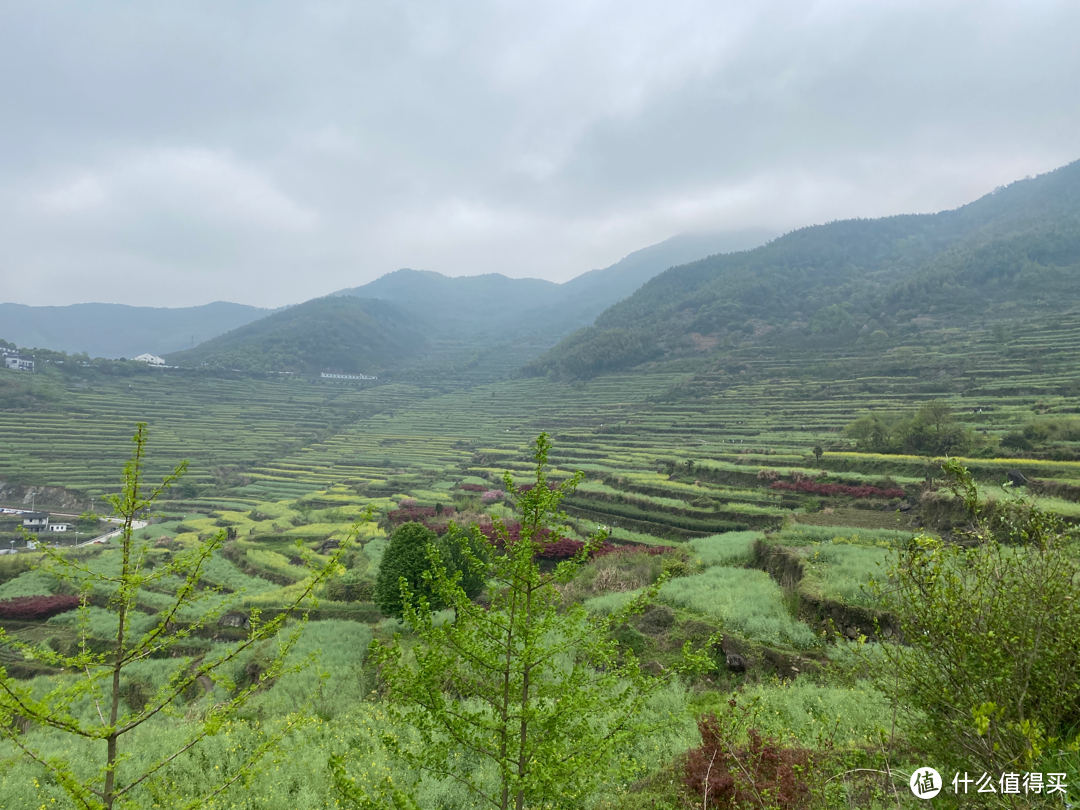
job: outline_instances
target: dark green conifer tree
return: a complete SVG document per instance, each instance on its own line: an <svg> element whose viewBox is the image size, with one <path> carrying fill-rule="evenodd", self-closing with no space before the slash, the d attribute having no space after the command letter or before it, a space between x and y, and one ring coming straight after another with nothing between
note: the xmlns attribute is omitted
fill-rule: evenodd
<svg viewBox="0 0 1080 810"><path fill-rule="evenodd" d="M408 522L394 530L383 556L376 581L375 602L383 614L400 618L403 614L400 579L405 578L410 592L430 598L431 594L423 579L423 575L430 567L428 547L436 543L437 537L434 532L418 522Z"/></svg>

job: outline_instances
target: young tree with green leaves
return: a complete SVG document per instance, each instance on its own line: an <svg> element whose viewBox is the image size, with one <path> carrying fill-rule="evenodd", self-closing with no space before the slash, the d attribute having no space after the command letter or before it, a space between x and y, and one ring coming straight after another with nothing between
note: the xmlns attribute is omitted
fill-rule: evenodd
<svg viewBox="0 0 1080 810"><path fill-rule="evenodd" d="M908 722L912 742L942 765L993 772L1028 768L1045 753L1067 746L1080 721L1080 566L1068 548L1080 539L1080 529L1018 498L996 502L981 501L969 471L953 459L943 466L955 496L964 503L972 523L956 543L920 535L901 551L887 578L872 584L884 606L898 621L903 643L881 645L882 661L875 667L880 688L891 696Z"/></svg>
<svg viewBox="0 0 1080 810"><path fill-rule="evenodd" d="M966 452L977 447L981 441L970 429L956 420L949 405L941 400L930 400L923 403L912 413L905 415L871 413L858 418L845 427L843 432L846 437L856 440L856 449L862 452L891 453L906 453L937 456Z"/></svg>
<svg viewBox="0 0 1080 810"><path fill-rule="evenodd" d="M525 492L516 488L509 472L503 479L521 514L520 535L515 539L500 522L495 524L503 548L493 556L487 606L474 603L460 585L461 575L439 564L439 549L428 547L433 564L425 575L427 586L454 611L454 620L435 624L427 597L415 593L403 576L400 581L405 620L418 640L407 652L399 634L392 643L374 645L372 653L388 689L391 717L418 734L415 746L388 734L382 742L407 769L463 784L482 806L504 809L580 807L595 788L625 766L618 753L651 728L642 709L665 680L643 675L633 654L613 641L610 634L655 595L659 582L611 616L590 616L580 604L564 605L559 589L576 575L605 535L594 535L577 556L545 571L534 558L543 545L563 538L561 502L582 480L581 472L551 490L545 477L550 440L542 433L533 445L535 484ZM371 790L348 775L344 756L330 761L341 796L360 809L418 807L408 790L389 782ZM687 648L688 666L711 666L707 655L690 656ZM487 566L466 550L474 569Z"/></svg>
<svg viewBox="0 0 1080 810"><path fill-rule="evenodd" d="M119 547L109 552L117 557L112 567L94 566L71 553L42 546L50 573L74 586L82 596L79 645L71 655L25 642L0 628L0 643L20 651L25 656L65 672L44 695L0 668L0 732L61 785L76 806L85 810L111 810L115 807L133 807L140 784L167 776L169 766L219 729L254 694L287 670L285 659L298 638L299 628L286 630L286 618L311 606L315 589L339 566L338 560L349 544L344 542L333 557L322 565L312 564L311 575L288 608L266 622L253 610L247 636L223 651L215 651L191 664L180 660L168 680L140 706L127 706L123 691L126 670L142 661L176 656L227 610L230 602L217 589L201 587L204 566L224 542L224 531L150 567L150 543L136 537L136 523L187 470L184 461L158 485L148 487L144 479L147 442L146 424L137 424L132 455L124 469L120 493L109 498L120 523ZM136 764L126 743L142 725L187 712L185 741L153 762ZM248 649L277 637L277 651L254 683L239 689L229 676L230 665ZM148 630L136 633L134 623L143 594L179 580L171 601ZM107 605L116 618L115 634L104 650L89 637L90 602ZM265 740L233 774L224 774L210 795L216 795L253 769L261 757L301 718L295 716L280 732ZM66 756L46 756L35 743L33 734L22 730L26 726L71 737ZM180 703L185 692L221 685L232 695L217 704L205 703L196 714ZM203 807L205 797L187 806Z"/></svg>

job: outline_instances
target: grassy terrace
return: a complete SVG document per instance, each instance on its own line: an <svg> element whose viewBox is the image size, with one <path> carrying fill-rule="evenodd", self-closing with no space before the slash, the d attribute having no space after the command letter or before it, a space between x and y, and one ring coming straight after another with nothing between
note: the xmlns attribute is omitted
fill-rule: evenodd
<svg viewBox="0 0 1080 810"><path fill-rule="evenodd" d="M996 436L1014 429L1037 413L1066 414L1075 411L1080 379L1066 347L1080 335L1079 319L1062 318L1044 327L1014 330L1003 345L987 333L963 334L951 329L924 336L921 342L884 351L868 347L844 353L798 352L751 346L734 349L718 361L676 364L677 372L627 373L576 383L523 379L459 387L483 378L480 370L456 375L418 365L403 375L414 381L362 388L288 380L227 380L201 377L180 385L168 377L102 383L88 390L71 390L61 409L42 413L0 412L0 436L10 450L0 462L0 476L97 492L110 489L133 421L149 421L160 469L184 456L192 460L191 480L202 491L185 493L186 504L203 509L297 499L332 488L334 498L344 503L414 494L429 504L466 477L495 484L504 469L526 475L521 449L542 429L555 437L553 460L563 474L583 469L592 481L570 506L585 523L608 523L628 535L678 538L724 528L774 528L807 500L798 494L770 491L756 478L759 470L824 472L847 483L873 483L886 476L902 486L922 480L934 463L922 457L880 456L831 450L813 464L807 450L818 442L829 446L846 423L866 410L899 410L922 398L944 397L970 426ZM969 465L986 484L998 483L1006 470L1017 466L1030 476L1080 481L1080 463L973 458ZM493 367L514 351L484 361Z"/></svg>
<svg viewBox="0 0 1080 810"><path fill-rule="evenodd" d="M425 395L421 388L400 384L360 388L309 383L298 379L269 380L162 377L102 382L87 390L70 389L68 398L52 412L0 412L0 439L6 451L0 459L0 476L8 480L64 486L92 493L112 490L126 454L133 424L138 420L149 423L157 451L152 462L156 473L185 457L192 461L190 480L202 484L214 483L215 467L243 467L284 454L336 433L340 428L378 412L398 408Z"/></svg>
<svg viewBox="0 0 1080 810"><path fill-rule="evenodd" d="M661 555L621 554L598 558L567 588L569 596L600 612L612 610L667 569L673 576L660 591L658 611L619 631L618 639L649 665L670 666L684 642L699 643L722 628L728 647L747 659L745 674L721 668L680 704L681 718L709 711L736 689L762 709L764 727L811 743L824 726L837 727L840 744L873 748L876 730L891 721L883 697L862 681L848 682L841 673L851 651L830 629L852 638L872 632L870 578L884 575L894 547L911 533L910 518L897 513L898 500L821 496L769 488L771 478L826 473L830 482L916 486L936 464L931 458L854 453L841 448L837 430L866 409L899 409L920 398L945 397L968 424L996 435L1017 428L1035 413L1075 413L1075 382L1051 332L1027 334L1012 358L984 340L962 374L930 372L956 362L955 336L943 335L940 347L911 346L906 374L862 376L860 370L882 360L869 349L843 358L781 361L770 350L738 349L726 364L661 373L611 375L580 384L523 378L456 388L447 377L382 384L369 388L279 381L202 378L182 386L163 378L74 389L61 409L38 413L0 412L0 435L9 451L0 461L0 476L97 492L113 488L136 419L150 422L152 476L187 456L197 487L142 533L160 556L227 528L237 538L209 563L206 580L221 590L210 597L231 610L274 610L285 605L309 575L297 555L320 559L328 542L341 538L366 505L382 517L403 499L512 518L504 502L486 505L463 482L499 490L506 469L518 483L529 478L525 446L542 429L554 434L553 478L584 470L587 481L566 505L576 535L606 524L615 543L675 547ZM378 736L386 727L380 704L364 700L375 684L362 654L372 637L387 637L401 625L380 615L363 588L347 598L327 585L298 652L319 651L329 679L315 695L323 731L304 730L294 744L321 763L340 737L369 722L372 755L385 763ZM967 460L989 495L1008 468L1063 482L1080 480L1078 462L978 458ZM344 579L371 586L387 544L387 522L364 526ZM251 717L264 720L296 707L316 686L314 673L286 677L256 700ZM44 623L10 627L19 637L70 646L80 632L63 613ZM46 594L61 588L48 574L34 568L0 582L0 597ZM289 771L300 796L321 795L328 790L322 769ZM114 615L95 605L88 633L102 642L115 629ZM139 603L138 627L149 626L168 598L156 591ZM29 780L30 766L20 765L0 780L0 792L15 796ZM685 724L662 754L667 762L696 742L691 722ZM90 551L89 566L107 571L115 553L107 548ZM1080 517L1077 503L1044 497L1044 507ZM196 660L220 641L198 637L184 653ZM149 686L159 685L164 668L152 660L139 675ZM834 444L818 461L809 452L815 443ZM347 717L339 711L344 698L360 709ZM1040 368L1028 362L1028 352L1046 353ZM1009 380L990 373L1002 361ZM321 806L296 798L297 810Z"/></svg>

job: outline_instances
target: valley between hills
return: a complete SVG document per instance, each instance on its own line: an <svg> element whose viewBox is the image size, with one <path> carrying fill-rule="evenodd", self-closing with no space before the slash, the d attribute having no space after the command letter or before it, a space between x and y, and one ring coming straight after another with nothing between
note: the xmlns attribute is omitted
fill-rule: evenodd
<svg viewBox="0 0 1080 810"><path fill-rule="evenodd" d="M227 702L254 683L249 699L198 751L137 789L137 807L198 798L207 768L238 769L270 740L273 779L245 779L206 807L340 807L331 757L343 754L345 773L374 797L391 775L429 807L470 807L460 783L403 769L385 735L419 747L368 649L400 633L408 650L419 638L378 596L384 560L403 525L454 538L457 525L522 525L521 501L537 482L530 446L543 433L552 441L545 474L556 483L583 476L561 501L564 547L537 558L544 571L573 557L598 529L605 545L559 583L559 598L601 621L620 666L631 660L657 683L639 712L641 733L621 750L622 771L590 781L579 807L676 808L695 800L696 756L709 733L730 741L728 768L775 793L763 807L886 807L899 803L890 773L917 768L928 750L949 768L1079 774L1080 685L1073 604L1080 542L1080 162L1013 184L951 212L821 224L715 253L716 244L686 239L563 284L500 277L457 279L411 270L274 312L245 312L197 345L161 351L167 367L90 354L73 345L31 346L0 329L4 348L34 358L34 372L0 369L0 506L81 518L85 537L104 531L102 497L118 493L135 423L147 423L147 480L158 481L185 458L190 468L148 511L150 523L132 534L150 571L219 538L201 573L213 622L173 616L170 627L193 626L166 657L146 656L123 673L123 711L139 715L171 681L245 638L253 616L281 616L312 581L307 623L290 623L228 663L228 679L207 678L167 702L171 708L134 733L136 758L183 744L202 705ZM73 587L19 531L21 516L0 515L0 548L20 547L0 559L0 659L8 676L36 695L77 676L55 656L26 654L33 645L74 661L82 644L102 652L117 631L117 614L101 583ZM963 624L1000 595L963 576L988 563L977 549L997 547L1019 570L1014 586L1041 571L1063 600L1051 611L1035 591L1023 591L1015 609ZM7 744L0 807L69 806L63 786ZM141 592L130 621L140 634L156 626L184 579L172 573ZM928 565L955 585L927 596L938 615L957 619L952 631L919 612L901 569ZM116 541L63 551L91 574L114 575L122 552ZM1045 668L1065 673L1031 707L1001 682ZM289 663L317 654L318 663L267 677L275 641L298 629ZM24 615L7 606L68 597L88 592L86 609ZM912 641L918 627L965 646L961 658L935 658ZM69 745L61 729L26 733L48 757ZM1027 644L1039 604L1059 644ZM677 676L686 644L708 659L697 671ZM649 606L629 617L618 611L659 582ZM976 642L1007 631L1010 641L992 653ZM933 743L952 732L954 761ZM892 692L883 671L913 678ZM796 780L799 770L836 777ZM1056 569L1040 568L1053 546ZM469 773L490 779L479 760ZM701 726L710 714L728 726Z"/></svg>

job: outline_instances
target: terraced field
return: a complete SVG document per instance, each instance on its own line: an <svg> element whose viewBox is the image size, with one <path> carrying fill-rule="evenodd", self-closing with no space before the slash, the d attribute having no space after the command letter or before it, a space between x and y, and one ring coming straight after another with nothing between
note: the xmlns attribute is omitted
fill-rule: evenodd
<svg viewBox="0 0 1080 810"><path fill-rule="evenodd" d="M136 421L148 422L155 447L151 471L158 474L185 457L192 462L189 480L197 484L213 484L215 467L241 468L284 454L333 434L345 425L424 397L422 389L404 384L358 387L310 383L297 379L264 380L162 377L105 382L86 390L72 388L62 410L39 412L0 412L0 441L6 450L0 457L0 478L27 483L62 486L94 494L114 490L123 461L129 453L129 440Z"/></svg>
<svg viewBox="0 0 1080 810"><path fill-rule="evenodd" d="M364 525L344 571L324 586L299 650L321 652L329 680L319 688L315 673L286 677L257 700L250 716L264 723L298 706L313 690L325 733L305 730L297 744L325 759L344 730L386 726L377 703L366 702L374 676L363 667L366 644L402 628L370 602L395 508L441 504L469 520L484 513L512 519L500 479L507 470L519 485L529 479L526 445L543 429L553 434L553 478L584 470L587 480L565 504L574 535L607 525L616 544L670 547L661 554L621 553L595 559L567 591L597 613L614 609L664 571L672 575L651 611L619 631L618 640L653 668L670 666L686 641L697 645L722 631L718 671L699 683L698 714L735 688L766 710L766 727L812 745L826 711L841 744L865 749L889 720L885 699L862 681L852 685L828 674L852 653L846 639L870 636L878 627L869 579L886 570L891 551L913 531L911 506L938 465L932 458L853 453L838 431L861 411L905 408L922 398L945 397L967 423L994 436L1014 429L1034 415L1076 413L1078 379L1054 329L1026 334L1004 378L989 373L1004 355L989 337L966 339L981 349L961 374L948 371L954 337L943 332L939 347L913 346L902 374L859 376L884 360L871 349L824 361L810 353L780 360L780 352L747 346L710 367L690 364L575 383L525 378L475 384L446 374L363 387L284 380L153 378L73 390L64 410L36 413L0 412L1 476L95 493L111 490L130 447L131 423L150 422L151 476L188 457L195 486L167 505L169 515L141 532L153 555L166 555L222 530L234 537L209 564L205 581L219 589L212 597L228 615L282 609L310 575L302 560L321 560L368 505L379 522ZM967 461L988 495L1013 467L1042 480L1080 483L1080 462L978 457ZM64 647L77 637L70 614L8 628L22 638ZM0 597L46 595L61 588L47 573L34 568L0 583ZM698 741L685 721L652 746L669 760ZM167 592L146 593L134 624L148 627L169 598ZM0 795L21 796L32 769L22 764L0 779ZM807 479L855 488L862 494L819 494L784 487ZM105 640L115 627L113 614L96 605L89 615L89 634ZM296 790L326 794L325 773L291 773ZM53 676L0 651L0 659L26 677ZM223 641L199 637L183 653L193 661ZM88 553L88 566L107 570L116 552L108 548ZM157 661L138 676L153 687L165 676ZM249 729L231 739L234 750L257 743L259 736ZM1068 517L1080 517L1076 502L1045 499ZM680 718L691 716L687 695L671 697ZM1025 360L1033 352L1046 355L1039 369ZM372 731L371 756L386 762ZM342 699L359 708L350 716L341 715ZM495 501L481 500L480 488L494 490ZM1061 328L1080 339L1079 322ZM815 443L827 448L819 460L810 452Z"/></svg>
<svg viewBox="0 0 1080 810"><path fill-rule="evenodd" d="M409 369L412 381L358 388L288 379L272 380L157 377L72 390L63 411L36 413L0 412L0 435L8 452L0 460L0 477L60 485L93 494L111 489L133 421L149 421L158 471L186 456L193 464L184 502L190 507L253 506L265 501L294 500L335 487L332 500L349 503L409 494L430 505L465 477L493 482L506 468L523 474L522 449L542 429L555 436L554 461L563 473L583 469L592 481L567 506L585 524L606 523L623 539L683 538L742 528L774 529L809 500L801 493L772 491L757 475L767 469L781 476L824 473L846 484L873 483L887 477L900 486L914 485L936 469L926 458L851 453L838 431L861 412L901 410L929 397L946 399L965 422L992 437L1015 429L1036 414L1076 413L1080 380L1073 347L1080 339L1080 317L1060 316L1046 323L967 335L946 328L885 352L872 346L833 354L756 346L736 348L709 364L697 361L650 372L614 375L574 384L533 378L471 384L537 347L522 346L488 354L460 373L443 366ZM970 466L987 484L999 484L1006 469L1019 468L1030 476L1066 482L1080 481L1080 465L1036 461L975 459ZM846 509L844 520L865 526L882 526L883 517ZM828 449L819 461L807 453L817 443ZM445 357L464 356L461 347L450 347ZM798 518L818 523L821 514Z"/></svg>

